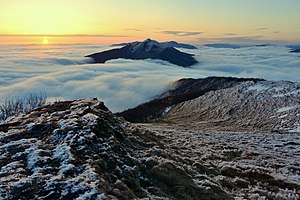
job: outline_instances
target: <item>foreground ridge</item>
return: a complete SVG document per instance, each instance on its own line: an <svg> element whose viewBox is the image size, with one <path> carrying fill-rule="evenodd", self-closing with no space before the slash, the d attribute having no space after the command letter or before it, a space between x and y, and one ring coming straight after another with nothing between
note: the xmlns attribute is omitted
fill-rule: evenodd
<svg viewBox="0 0 300 200"><path fill-rule="evenodd" d="M0 125L0 199L7 199L140 199L144 198L165 199L231 199L218 183L206 176L198 177L198 182L193 179L197 171L192 166L193 162L188 162L175 153L171 153L165 145L161 136L157 136L153 133L132 125L111 113L98 99L87 99L74 101L58 102L35 110L27 114L9 119Z"/></svg>

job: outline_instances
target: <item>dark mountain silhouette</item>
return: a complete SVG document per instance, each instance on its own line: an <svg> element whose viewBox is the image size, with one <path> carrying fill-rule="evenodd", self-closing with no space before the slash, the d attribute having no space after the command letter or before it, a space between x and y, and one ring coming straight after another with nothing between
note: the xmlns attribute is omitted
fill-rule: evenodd
<svg viewBox="0 0 300 200"><path fill-rule="evenodd" d="M294 44L290 45L285 46L294 50L296 49L300 49L300 44Z"/></svg>
<svg viewBox="0 0 300 200"><path fill-rule="evenodd" d="M197 61L192 54L185 53L178 50L173 47L168 47L154 40L148 39L142 42L137 42L131 43L123 47L118 49L114 49L85 56L90 57L94 59L95 63L104 63L109 60L117 59L121 58L126 59L138 60L149 59L158 59L162 60L167 61L173 64L184 67L188 67L197 63Z"/></svg>
<svg viewBox="0 0 300 200"><path fill-rule="evenodd" d="M196 98L208 92L223 89L232 87L246 81L255 81L253 82L263 81L263 79L245 78L221 77L209 77L202 79L182 79L176 82L174 88L164 93L158 98L146 103L140 105L132 109L127 110L117 114L118 115L124 117L127 121L134 122L148 122L157 119L162 116L167 108L173 105Z"/></svg>
<svg viewBox="0 0 300 200"><path fill-rule="evenodd" d="M300 49L293 49L295 50L291 50L290 53L300 53Z"/></svg>
<svg viewBox="0 0 300 200"><path fill-rule="evenodd" d="M166 47L182 48L187 49L198 49L197 47L189 44L179 43L175 41L170 41L168 42L161 42L160 44ZM124 46L129 45L134 43L138 43L136 42L131 42L127 43L122 43L110 45L113 46Z"/></svg>
<svg viewBox="0 0 300 200"><path fill-rule="evenodd" d="M204 46L216 48L229 48L236 49L240 48L253 47L264 47L271 46L271 44L259 44L255 45L237 44L229 44L217 43L215 44L205 44Z"/></svg>
<svg viewBox="0 0 300 200"><path fill-rule="evenodd" d="M248 45L233 44L223 44L219 43L221 44L217 43L219 44L205 44L204 46L216 48L231 48L236 49L238 48L249 47L249 45L247 46Z"/></svg>

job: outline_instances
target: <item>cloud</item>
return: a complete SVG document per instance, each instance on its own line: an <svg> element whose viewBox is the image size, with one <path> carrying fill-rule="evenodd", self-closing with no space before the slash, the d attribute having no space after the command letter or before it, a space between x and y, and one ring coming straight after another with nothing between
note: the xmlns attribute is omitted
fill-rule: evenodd
<svg viewBox="0 0 300 200"><path fill-rule="evenodd" d="M259 35L255 35L257 36L246 36L228 37L209 38L199 38L199 41L202 43L221 43L240 44L253 44L251 45L260 44L267 44L265 43L272 44L280 44L287 43L284 41L276 40L272 40L264 39L263 36Z"/></svg>
<svg viewBox="0 0 300 200"><path fill-rule="evenodd" d="M202 34L204 32L193 32L179 31L163 31L160 33L166 34L178 36L190 36Z"/></svg>
<svg viewBox="0 0 300 200"><path fill-rule="evenodd" d="M263 27L255 29L255 31L261 31L271 29L267 27Z"/></svg>
<svg viewBox="0 0 300 200"><path fill-rule="evenodd" d="M122 30L129 31L133 31L140 32L144 30L141 29L131 28L127 28Z"/></svg>
<svg viewBox="0 0 300 200"><path fill-rule="evenodd" d="M226 33L225 35L229 36L233 36L237 34L231 33Z"/></svg>
<svg viewBox="0 0 300 200"><path fill-rule="evenodd" d="M223 76L254 77L263 78L271 80L282 80L299 81L300 67L300 60L299 55L289 53L289 48L278 46L256 47L250 47L239 49L221 49L206 47L200 47L196 50L184 50L188 53L193 53L200 62L191 68L184 68L173 65L163 61L155 60L130 60L120 59L111 61L105 64L89 64L88 60L84 60L83 56L90 53L104 50L111 47L107 46L91 45L57 45L49 48L45 48L38 45L16 45L12 46L3 46L0 50L0 55L5 58L0 60L0 101L3 101L6 97L16 95L25 96L32 92L45 92L50 99L58 98L64 100L83 98L96 97L104 101L107 106L114 112L123 110L137 105L150 100L167 89L175 81L181 78L198 78L210 76Z"/></svg>

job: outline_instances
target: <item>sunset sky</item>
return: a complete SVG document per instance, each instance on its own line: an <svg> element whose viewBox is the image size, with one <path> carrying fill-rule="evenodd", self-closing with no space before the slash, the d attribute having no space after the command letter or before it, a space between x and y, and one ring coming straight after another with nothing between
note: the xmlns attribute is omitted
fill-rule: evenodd
<svg viewBox="0 0 300 200"><path fill-rule="evenodd" d="M142 40L149 37L158 40L174 40L196 44L213 43L300 43L300 0L294 0L84 0L0 0L0 44L31 43L35 44L68 43L85 43L97 44L114 43L127 41Z"/></svg>

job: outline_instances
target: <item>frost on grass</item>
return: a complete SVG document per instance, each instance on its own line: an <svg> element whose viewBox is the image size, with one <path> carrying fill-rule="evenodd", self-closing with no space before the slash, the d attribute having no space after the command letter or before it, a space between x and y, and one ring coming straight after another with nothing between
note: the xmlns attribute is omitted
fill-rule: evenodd
<svg viewBox="0 0 300 200"><path fill-rule="evenodd" d="M96 116L86 119L88 115L81 120L80 116L91 102L85 100L76 102L77 108L72 110L72 114L67 108L71 106L64 104L59 104L36 110L20 119L12 118L12 122L21 121L29 121L23 126L10 127L5 131L5 123L0 128L1 132L0 143L0 189L1 199L6 199L31 198L39 196L39 199L73 198L76 199L105 199L105 195L102 192L103 182L92 165L93 159L78 159L77 156L85 153L86 145L85 147L83 141L87 141L92 142L94 133L89 129L82 128L76 132L79 123L83 128L97 123ZM67 106L64 108L58 108L61 106ZM76 152L77 148L81 151ZM37 117L30 117L39 115Z"/></svg>
<svg viewBox="0 0 300 200"><path fill-rule="evenodd" d="M0 125L0 199L86 199L191 199L198 199L205 194L208 198L223 199L232 199L217 183L210 181L209 177L201 176L202 185L192 179L193 170L186 167L186 162L170 152L165 148L161 137L157 137L154 133L140 129L126 122L112 114L103 104L97 100L90 99L66 102L60 102L38 109Z"/></svg>
<svg viewBox="0 0 300 200"><path fill-rule="evenodd" d="M194 181L202 187L207 187L211 189L217 185L221 185L223 189L230 193L237 199L287 199L296 200L300 198L300 134L273 134L233 132L217 132L203 131L191 128L187 128L187 126L156 124L158 125L149 124L147 125L141 125L142 127L155 132L159 135L165 137L168 142L170 148L174 151L178 151L182 159L192 163L192 169L197 171L193 177Z"/></svg>
<svg viewBox="0 0 300 200"><path fill-rule="evenodd" d="M280 133L299 132L300 114L300 84L284 81L261 81L257 83L250 80L229 88L208 92L197 98L175 105L162 117L162 121L179 124L185 124L197 127L201 127L204 130L239 131L251 132Z"/></svg>
<svg viewBox="0 0 300 200"><path fill-rule="evenodd" d="M149 124L134 125L126 122L112 114L100 101L91 99L66 102L59 102L36 110L24 115L8 120L6 124L0 124L0 199L127 199L200 199L204 197L208 199L277 199L299 199L300 188L299 183L300 159L299 155L300 138L298 134L278 134L211 132L201 131L194 126L185 127Z"/></svg>
<svg viewBox="0 0 300 200"><path fill-rule="evenodd" d="M15 96L7 98L0 105L0 121L8 119L8 118L18 114L25 113L45 105L46 103L46 95L41 93L40 94L36 94L30 93L27 97L23 97Z"/></svg>

